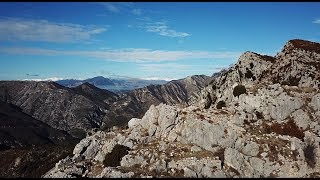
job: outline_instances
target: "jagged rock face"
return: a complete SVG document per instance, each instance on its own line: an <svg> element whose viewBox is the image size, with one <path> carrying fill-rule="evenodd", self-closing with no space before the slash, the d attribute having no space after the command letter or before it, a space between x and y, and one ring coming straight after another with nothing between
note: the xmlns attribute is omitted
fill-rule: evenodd
<svg viewBox="0 0 320 180"><path fill-rule="evenodd" d="M282 59L281 53L274 57L264 56L248 52L242 55L238 63L223 73L216 75L211 83L199 94L200 101L188 107L173 106L162 104L152 105L142 118L133 118L128 123L128 129L117 129L110 132L104 132L100 131L82 140L74 149L73 156L62 160L52 169L43 176L46 177L320 177L320 171L320 111L319 102L320 92L318 88L319 80L319 72L312 67L308 69L299 60L291 66L286 66L286 59ZM288 42L283 51L287 51L291 53L299 53L310 62L318 62L318 44L307 44L303 41L294 40ZM121 158L120 166L111 167L105 162L106 158L117 144L128 147L128 153ZM293 74L303 77L296 83L286 83ZM243 85L247 91L233 92L238 85ZM315 74L311 79L303 80L310 71ZM268 74L270 68L278 68L278 73ZM275 81L279 74L283 75ZM214 106L219 103L219 107ZM211 107L209 101L210 96Z"/></svg>
<svg viewBox="0 0 320 180"><path fill-rule="evenodd" d="M7 81L0 81L0 100L16 105L22 109L24 113L31 115L32 117L41 121L55 128L67 131L77 136L76 132L102 126L101 125L104 114L104 103L97 103L82 95L68 88L59 85L53 82L49 82Z"/></svg>
<svg viewBox="0 0 320 180"><path fill-rule="evenodd" d="M320 45L319 44L301 40L291 40L286 44L281 52L276 55L276 58L279 59L279 66L273 66L274 69L272 71L275 75L274 83L280 83L289 85L293 86L306 87L310 87L319 88L320 86L319 82L320 78L319 71L320 73L320 53L319 49Z"/></svg>
<svg viewBox="0 0 320 180"><path fill-rule="evenodd" d="M206 86L211 79L210 77L202 75L195 75L179 80L169 81L171 82L161 85L150 85L146 87L137 89L130 92L119 98L116 102L112 104L110 109L104 119L106 127L111 127L115 125L125 125L132 118L137 117L141 118L151 105L157 105L161 103L172 105L176 105L185 106L189 105L192 101L196 100L198 95L202 88Z"/></svg>
<svg viewBox="0 0 320 180"><path fill-rule="evenodd" d="M258 87L273 84L277 84L302 87L319 88L320 86L320 52L319 50L320 44L301 40L289 40L282 50L274 57L259 54L251 52L246 52L240 56L238 62L227 70L215 76L209 85L204 89L202 91L199 96L202 97L201 101L201 106L209 106L207 104L210 100L205 94L209 93L211 99L218 99L210 104L215 105L218 101L222 100L228 103L234 99L233 93L234 87L240 84L245 86L248 89L260 89Z"/></svg>

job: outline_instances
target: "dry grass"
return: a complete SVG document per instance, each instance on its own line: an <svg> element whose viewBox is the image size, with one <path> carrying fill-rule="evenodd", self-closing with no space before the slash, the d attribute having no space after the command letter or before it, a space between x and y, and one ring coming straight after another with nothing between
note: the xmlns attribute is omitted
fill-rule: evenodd
<svg viewBox="0 0 320 180"><path fill-rule="evenodd" d="M281 135L288 135L294 137L298 137L296 138L303 139L304 137L304 131L296 125L294 121L291 119L290 119L285 123L280 124L276 122L274 122L270 125L264 122L260 125L260 131L264 134L269 134L273 132L274 133Z"/></svg>
<svg viewBox="0 0 320 180"><path fill-rule="evenodd" d="M319 172L315 172L311 174L310 173L309 178L320 178L320 173Z"/></svg>
<svg viewBox="0 0 320 180"><path fill-rule="evenodd" d="M269 147L269 149L267 157L268 157L270 161L275 162L279 162L277 163L281 164L283 163L279 160L279 156L278 155L280 154L287 159L289 159L298 160L295 158L297 158L293 152L290 148L290 142L286 140L281 139L276 137L271 137L273 138L265 139L261 139L257 141L260 145L264 145ZM262 152L259 152L260 156Z"/></svg>
<svg viewBox="0 0 320 180"><path fill-rule="evenodd" d="M205 116L202 114L200 114L199 117L201 119L205 119Z"/></svg>
<svg viewBox="0 0 320 180"><path fill-rule="evenodd" d="M179 114L187 115L187 112L185 111L180 111Z"/></svg>
<svg viewBox="0 0 320 180"><path fill-rule="evenodd" d="M253 86L248 89L248 92L250 92L254 95L256 95L258 93L258 89L261 88L257 85Z"/></svg>
<svg viewBox="0 0 320 180"><path fill-rule="evenodd" d="M160 177L165 178L171 177L174 178L179 178L184 177L184 171L183 169L179 170L180 169L174 169L175 172L173 173L165 171L156 171L154 168L151 172L148 168L149 168L149 166L141 167L140 165L136 164L130 167L120 167L116 168L121 172L124 173L130 172L134 172L134 174L132 178L139 178L142 176Z"/></svg>
<svg viewBox="0 0 320 180"><path fill-rule="evenodd" d="M201 109L200 108L197 108L192 110L194 112L201 111Z"/></svg>
<svg viewBox="0 0 320 180"><path fill-rule="evenodd" d="M144 128L140 131L142 132L142 136L149 136L148 130Z"/></svg>
<svg viewBox="0 0 320 180"><path fill-rule="evenodd" d="M101 174L102 170L103 172L104 167L102 163L99 163L95 165L90 167L90 174L87 175L94 177L100 174Z"/></svg>
<svg viewBox="0 0 320 180"><path fill-rule="evenodd" d="M257 143L259 144L259 152L257 156L257 157L262 158L261 154L265 151L269 154L267 156L271 162L278 162L279 164L283 164L280 160L278 155L281 154L284 158L289 159L293 159L291 160L296 161L297 159L298 154L299 154L297 150L293 151L290 149L290 145L291 145L290 141L283 139L277 136L279 133L283 135L288 130L286 129L290 129L292 130L290 123L289 122L288 128L284 127L288 124L286 123L281 125L276 123L270 123L270 125L265 122L267 121L263 121L260 125L255 125L257 126L250 125L249 128L247 126L247 133L249 133L253 136L253 140ZM277 134L271 134L272 132Z"/></svg>
<svg viewBox="0 0 320 180"><path fill-rule="evenodd" d="M303 49L308 51L320 53L320 47L319 43L307 41L299 39L293 39L295 40L291 40L289 41L293 44L294 48L296 48Z"/></svg>
<svg viewBox="0 0 320 180"><path fill-rule="evenodd" d="M158 172L149 170L150 165L150 160L151 158L144 155L144 152L147 150L152 154L155 159L154 163L159 160L162 160L168 163L173 160L176 161L192 157L199 159L206 158L212 158L216 157L220 159L223 164L224 160L224 149L219 149L215 152L207 151L208 150L203 150L196 152L191 151L192 144L183 144L179 142L166 142L168 146L164 151L159 150L159 140L155 140L143 145L139 144L136 150L135 154L143 155L148 164L146 166L142 167L138 165L130 167L117 167L123 172L129 172L131 171L135 173L135 177L138 177L140 175L156 177L183 177L184 175L183 170L174 169L174 172L169 171L169 172L163 170ZM161 156L162 153L165 156Z"/></svg>
<svg viewBox="0 0 320 180"><path fill-rule="evenodd" d="M317 91L317 89L312 87L296 87L286 86L282 86L282 87L287 94L290 95L294 96L295 95L291 93L312 93Z"/></svg>
<svg viewBox="0 0 320 180"><path fill-rule="evenodd" d="M240 174L239 171L230 166L228 166L226 165L224 169L225 169L226 172L228 172L230 177L238 176L239 178Z"/></svg>

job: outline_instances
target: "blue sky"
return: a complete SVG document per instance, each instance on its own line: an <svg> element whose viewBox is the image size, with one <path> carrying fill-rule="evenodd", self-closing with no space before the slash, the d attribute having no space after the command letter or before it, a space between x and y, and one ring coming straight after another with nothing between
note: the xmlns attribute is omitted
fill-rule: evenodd
<svg viewBox="0 0 320 180"><path fill-rule="evenodd" d="M320 38L320 3L316 2L307 3L299 2L278 3L274 2L237 3L233 2L186 2L182 3L164 2L85 2L81 3L51 2L34 3L26 2L5 3L0 2L0 80L43 79L64 79L68 78L83 79L96 76L115 77L119 76L149 79L179 79L190 75L201 74L210 75L236 62L241 54L246 51L251 51L263 54L274 55L279 51L288 40L297 38L319 42Z"/></svg>

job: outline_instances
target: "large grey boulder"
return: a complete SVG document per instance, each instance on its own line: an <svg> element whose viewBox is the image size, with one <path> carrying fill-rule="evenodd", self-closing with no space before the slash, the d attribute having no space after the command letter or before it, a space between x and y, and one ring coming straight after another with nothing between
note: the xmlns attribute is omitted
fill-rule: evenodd
<svg viewBox="0 0 320 180"><path fill-rule="evenodd" d="M306 129L310 124L310 119L307 113L301 109L298 109L298 110L292 113L291 115L293 118L293 119L297 126L303 128L301 129Z"/></svg>
<svg viewBox="0 0 320 180"><path fill-rule="evenodd" d="M138 126L139 125L148 131L149 136L154 136L159 137L168 133L176 125L177 121L176 116L177 118L177 109L172 106L167 105L163 104L161 104L157 106L151 105L149 109L146 113L141 120L137 119L131 119L130 123L130 127Z"/></svg>
<svg viewBox="0 0 320 180"><path fill-rule="evenodd" d="M298 109L303 105L303 101L300 98L296 97L292 97L285 94L287 93L281 93L277 98L273 99L273 103L269 105L270 109L270 117L277 121L281 121L285 119L293 112Z"/></svg>
<svg viewBox="0 0 320 180"><path fill-rule="evenodd" d="M310 105L312 106L314 110L320 110L320 93L316 94L316 95L312 97Z"/></svg>

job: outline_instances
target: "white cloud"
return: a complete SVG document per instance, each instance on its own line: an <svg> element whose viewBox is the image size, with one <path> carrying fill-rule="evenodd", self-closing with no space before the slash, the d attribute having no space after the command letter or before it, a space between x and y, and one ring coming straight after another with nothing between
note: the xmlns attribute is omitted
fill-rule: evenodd
<svg viewBox="0 0 320 180"><path fill-rule="evenodd" d="M99 34L106 31L108 29L104 28L99 28L91 30L87 33L92 34Z"/></svg>
<svg viewBox="0 0 320 180"><path fill-rule="evenodd" d="M53 42L76 42L86 40L92 40L92 35L99 34L108 30L104 27L86 26L75 24L59 23L51 22L44 20L30 20L15 18L7 18L5 19L0 19L0 40L8 40L13 41L17 40L20 41L30 41Z"/></svg>
<svg viewBox="0 0 320 180"><path fill-rule="evenodd" d="M171 71L173 69L178 70L178 71L191 69L192 67L193 66L184 64L170 63L166 63L164 64L141 64L139 65L139 69L143 71L154 72L160 72L169 70Z"/></svg>
<svg viewBox="0 0 320 180"><path fill-rule="evenodd" d="M55 81L62 80L65 78L53 77L52 78L48 78L40 79L41 78L35 79L24 79L21 81Z"/></svg>
<svg viewBox="0 0 320 180"><path fill-rule="evenodd" d="M145 73L146 74L156 74L159 76L157 77L152 76L142 79L161 80L166 80L170 81L172 80L184 78L184 77L193 75L198 74L198 75L202 74L211 76L213 72L217 72L222 69L227 67L222 66L217 64L199 64L193 65L195 64L188 64L174 63L168 62L170 63L164 63L158 64L156 63L138 64L138 70Z"/></svg>
<svg viewBox="0 0 320 180"><path fill-rule="evenodd" d="M136 19L136 20L143 21L151 21L151 18L149 17L139 17L137 18Z"/></svg>
<svg viewBox="0 0 320 180"><path fill-rule="evenodd" d="M133 7L132 6L132 2L99 2L97 3L103 6L107 9L107 11L114 13L119 13L125 9Z"/></svg>
<svg viewBox="0 0 320 180"><path fill-rule="evenodd" d="M140 9L134 9L130 12L132 12L132 14L137 15L138 15L138 16L142 14L142 10Z"/></svg>
<svg viewBox="0 0 320 180"><path fill-rule="evenodd" d="M147 80L160 80L169 81L176 80L176 78L164 77L145 77L147 78L142 78L140 79Z"/></svg>
<svg viewBox="0 0 320 180"><path fill-rule="evenodd" d="M312 23L320 24L320 19L313 21Z"/></svg>
<svg viewBox="0 0 320 180"><path fill-rule="evenodd" d="M91 57L105 60L121 62L152 62L171 61L175 61L187 59L235 59L239 57L240 53L238 52L228 52L192 51L175 51L163 50L141 49L130 48L124 49L110 49L95 51L77 51L57 50L38 48L30 48L18 47L10 48L0 47L0 52L2 53L22 55L47 55L51 56L56 55L65 55L76 56Z"/></svg>
<svg viewBox="0 0 320 180"><path fill-rule="evenodd" d="M110 3L104 3L104 5L107 9L108 11L118 13L116 12L120 12L120 9L116 6Z"/></svg>
<svg viewBox="0 0 320 180"><path fill-rule="evenodd" d="M23 47L25 48L17 47L7 48L1 47L0 50L1 53L13 54L18 55L38 55L47 56L62 55L62 52L60 51L47 49L37 48L33 48Z"/></svg>
<svg viewBox="0 0 320 180"><path fill-rule="evenodd" d="M191 34L184 32L178 32L175 30L169 28L165 22L156 22L152 23L148 23L145 28L147 32L154 32L158 34L163 36L174 37L186 37L191 35Z"/></svg>

